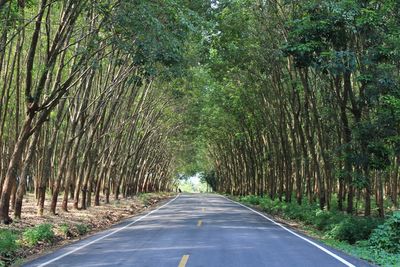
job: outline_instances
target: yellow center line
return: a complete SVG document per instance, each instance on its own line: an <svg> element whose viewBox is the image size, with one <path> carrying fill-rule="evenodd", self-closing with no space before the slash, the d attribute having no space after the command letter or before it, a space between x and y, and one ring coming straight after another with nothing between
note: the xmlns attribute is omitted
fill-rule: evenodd
<svg viewBox="0 0 400 267"><path fill-rule="evenodd" d="M183 256L178 266L179 267L185 267L187 262L189 258L189 255L183 255Z"/></svg>
<svg viewBox="0 0 400 267"><path fill-rule="evenodd" d="M200 227L202 224L202 220L198 220L197 226Z"/></svg>

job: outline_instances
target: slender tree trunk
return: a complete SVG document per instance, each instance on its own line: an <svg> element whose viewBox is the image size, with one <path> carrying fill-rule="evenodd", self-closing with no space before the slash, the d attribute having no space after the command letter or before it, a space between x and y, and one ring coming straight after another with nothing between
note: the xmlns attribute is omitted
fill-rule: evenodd
<svg viewBox="0 0 400 267"><path fill-rule="evenodd" d="M14 151L11 157L3 185L2 192L0 200L0 222L6 224L7 224L13 221L9 216L9 210L11 191L13 187L16 182L18 170L22 157L23 150L25 149L26 143L31 134L31 129L33 117L29 116L25 122L22 129L20 136L17 143L15 145Z"/></svg>
<svg viewBox="0 0 400 267"><path fill-rule="evenodd" d="M17 219L21 219L21 215L23 199L26 189L26 181L29 171L34 154L39 135L40 135L40 129L38 129L33 136L30 143L27 154L26 158L24 161L23 167L21 173L20 182L18 187L16 200L15 204L15 208L14 217Z"/></svg>

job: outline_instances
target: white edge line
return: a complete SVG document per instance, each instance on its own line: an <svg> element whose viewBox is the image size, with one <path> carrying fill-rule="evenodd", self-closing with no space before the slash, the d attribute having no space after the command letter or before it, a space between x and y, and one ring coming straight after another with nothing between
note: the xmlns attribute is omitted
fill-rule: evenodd
<svg viewBox="0 0 400 267"><path fill-rule="evenodd" d="M298 237L316 247L324 252L329 255L341 262L345 265L349 267L356 267L356 266L350 263L341 257L332 252L316 243L302 236L287 228L281 224L275 221L261 213L247 206L235 201L228 198L224 196L220 195L222 197L249 210L259 215L292 234Z"/></svg>
<svg viewBox="0 0 400 267"><path fill-rule="evenodd" d="M53 259L39 265L38 266L38 267L42 267L54 262L71 254L88 246L103 239L112 235L128 227L145 218L151 214L157 211L166 206L175 200L181 195L179 193L176 197L165 204L152 211L151 211L143 216L128 224L123 227L119 228L112 232L100 237L72 250L57 257Z"/></svg>

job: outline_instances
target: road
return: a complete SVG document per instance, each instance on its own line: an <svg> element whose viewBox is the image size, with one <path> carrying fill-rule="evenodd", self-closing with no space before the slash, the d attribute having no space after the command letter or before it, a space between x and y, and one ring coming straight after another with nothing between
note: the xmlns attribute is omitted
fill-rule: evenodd
<svg viewBox="0 0 400 267"><path fill-rule="evenodd" d="M266 266L270 267L279 266L372 266L365 262L349 256L285 227L275 223L263 215L231 201L221 196L209 194L182 194L149 213L142 214L127 220L106 231L100 232L90 237L48 254L26 264L23 266L77 266L81 267L118 266L181 267L208 266L228 267L243 266Z"/></svg>

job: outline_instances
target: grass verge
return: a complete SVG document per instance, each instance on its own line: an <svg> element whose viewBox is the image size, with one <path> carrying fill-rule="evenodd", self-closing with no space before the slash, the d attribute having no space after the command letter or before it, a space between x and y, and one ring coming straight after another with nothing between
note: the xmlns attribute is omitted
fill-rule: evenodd
<svg viewBox="0 0 400 267"><path fill-rule="evenodd" d="M354 216L346 214L337 210L325 211L327 210L320 210L317 204L313 204L305 203L301 205L294 203L279 202L279 200L272 200L266 197L252 196L240 197L229 197L244 204L250 205L264 212L280 221L287 223L290 226L298 229L328 245L338 249L356 257L360 258L381 266L400 266L400 211L396 211L390 216L384 220L379 218Z"/></svg>

